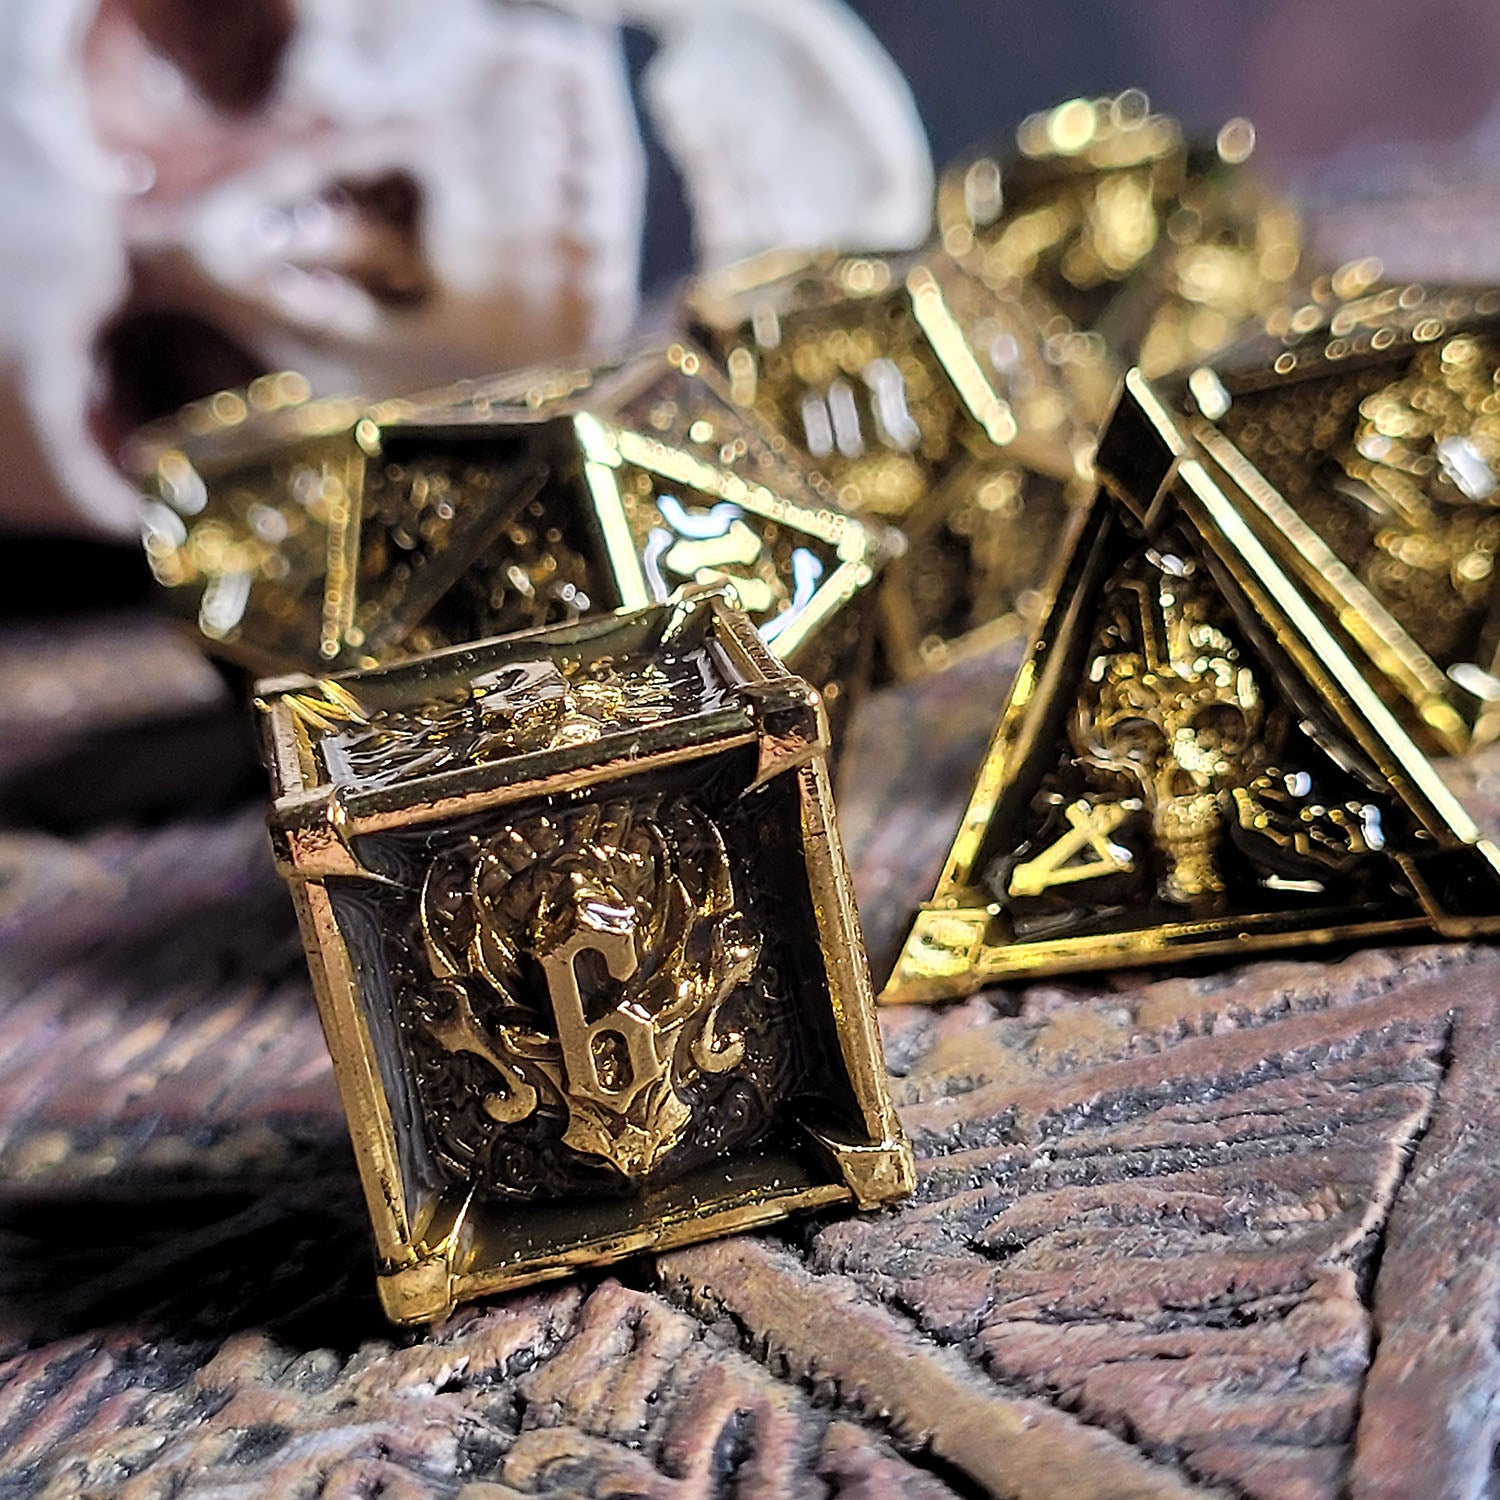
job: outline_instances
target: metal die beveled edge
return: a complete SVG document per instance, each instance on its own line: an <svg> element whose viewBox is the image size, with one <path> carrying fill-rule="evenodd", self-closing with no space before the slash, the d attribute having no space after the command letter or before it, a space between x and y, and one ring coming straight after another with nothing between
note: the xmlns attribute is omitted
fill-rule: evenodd
<svg viewBox="0 0 1500 1500"><path fill-rule="evenodd" d="M1278 492L1243 451L1212 424L1200 417L1184 423L1183 431L1196 444L1200 460L1222 488L1243 499L1242 509L1260 518L1260 526L1307 590L1324 605L1361 653L1407 704L1435 753L1463 755L1476 741L1458 705L1463 693L1379 599Z"/></svg>
<svg viewBox="0 0 1500 1500"><path fill-rule="evenodd" d="M605 742L517 758L507 779L504 762L351 796L330 785L310 785L298 734L306 734L275 694L305 688L313 678L263 685L267 749L284 792L273 808L273 832L283 873L289 878L377 1245L380 1296L389 1316L402 1323L429 1322L450 1312L460 1299L562 1276L579 1266L755 1227L796 1211L849 1200L868 1208L911 1191L912 1157L888 1097L857 915L835 826L826 765L827 723L818 694L776 661L725 589L698 589L671 606L679 622L705 608L741 707L697 715L693 743L672 745L683 724L654 726L650 754L639 753L647 734L632 734L630 750L597 766L584 764ZM674 1194L670 1185L642 1218L543 1245L505 1240L502 1208L475 1205L459 1190L409 1197L390 1103L346 942L329 896L329 879L382 880L358 860L358 834L438 819L739 749L755 743L762 747L747 795L775 774L795 773L804 862L827 973L828 999L846 1073L865 1130L853 1139L838 1139L803 1126L814 1158L827 1163L827 1179L796 1159L747 1165L722 1201L703 1184ZM414 786L429 794L409 807Z"/></svg>

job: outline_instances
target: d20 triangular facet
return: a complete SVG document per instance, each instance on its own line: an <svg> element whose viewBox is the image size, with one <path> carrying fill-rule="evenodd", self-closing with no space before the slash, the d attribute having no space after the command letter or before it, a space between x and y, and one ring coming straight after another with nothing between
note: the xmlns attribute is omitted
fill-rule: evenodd
<svg viewBox="0 0 1500 1500"><path fill-rule="evenodd" d="M884 995L886 1001L937 1000L1016 976L1437 931L1453 936L1500 928L1500 853L1487 842L1201 465L1170 466L1149 535L1125 504L1102 490L1078 534L1051 609L1011 694L934 897L918 914Z"/></svg>

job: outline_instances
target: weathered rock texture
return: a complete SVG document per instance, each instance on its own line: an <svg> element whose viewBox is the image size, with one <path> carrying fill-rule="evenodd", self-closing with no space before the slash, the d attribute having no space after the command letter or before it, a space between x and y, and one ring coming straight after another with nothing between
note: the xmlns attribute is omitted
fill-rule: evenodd
<svg viewBox="0 0 1500 1500"><path fill-rule="evenodd" d="M506 1500L519 1496L1008 1496L1034 1500L1149 1500L1210 1495L1252 1500L1485 1496L1500 1428L1500 1012L1500 952L1442 944L983 994L945 1009L889 1010L881 1017L899 1104L922 1164L916 1201L896 1212L815 1220L627 1265L618 1272L468 1310L428 1336L392 1336L373 1300L363 1211L284 893L270 870L259 814L231 761L192 780L192 809L146 823L124 778L103 826L18 812L9 788L88 742L100 767L119 738L159 721L165 758L206 723L233 723L225 698L148 622L117 620L0 641L0 720L6 727L0 874L0 1496L215 1500L273 1497ZM845 819L876 952L888 954L904 911L926 891L1004 686L1004 666L991 661L870 706L842 778ZM49 695L74 653L77 672L114 653L133 685ZM1494 772L1481 764L1462 778L1481 805L1493 800Z"/></svg>

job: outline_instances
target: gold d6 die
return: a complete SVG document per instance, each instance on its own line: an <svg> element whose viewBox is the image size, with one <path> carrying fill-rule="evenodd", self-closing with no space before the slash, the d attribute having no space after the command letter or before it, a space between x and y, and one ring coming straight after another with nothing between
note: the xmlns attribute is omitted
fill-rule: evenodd
<svg viewBox="0 0 1500 1500"><path fill-rule="evenodd" d="M432 1321L466 1298L567 1273L570 1268L746 1228L800 1210L849 1200L868 1208L910 1191L912 1160L888 1097L865 957L828 791L826 721L816 694L774 660L726 590L699 591L676 603L450 650L379 670L263 685L260 701L276 793L271 823L280 866L291 885L375 1231L383 1304L398 1322Z"/></svg>

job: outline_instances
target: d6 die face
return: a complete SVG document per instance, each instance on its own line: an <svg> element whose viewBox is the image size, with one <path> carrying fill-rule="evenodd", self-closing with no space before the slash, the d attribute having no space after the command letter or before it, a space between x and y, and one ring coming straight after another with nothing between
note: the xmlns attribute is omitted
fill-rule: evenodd
<svg viewBox="0 0 1500 1500"><path fill-rule="evenodd" d="M402 1321L438 1317L458 1298L562 1273L571 1266L745 1227L793 1210L853 1198L866 1205L901 1193L910 1160L886 1095L864 961L833 830L816 701L765 652L744 618L712 594L680 604L432 656L402 667L283 687L265 700L280 790L276 819L377 1232L388 1309Z"/></svg>

